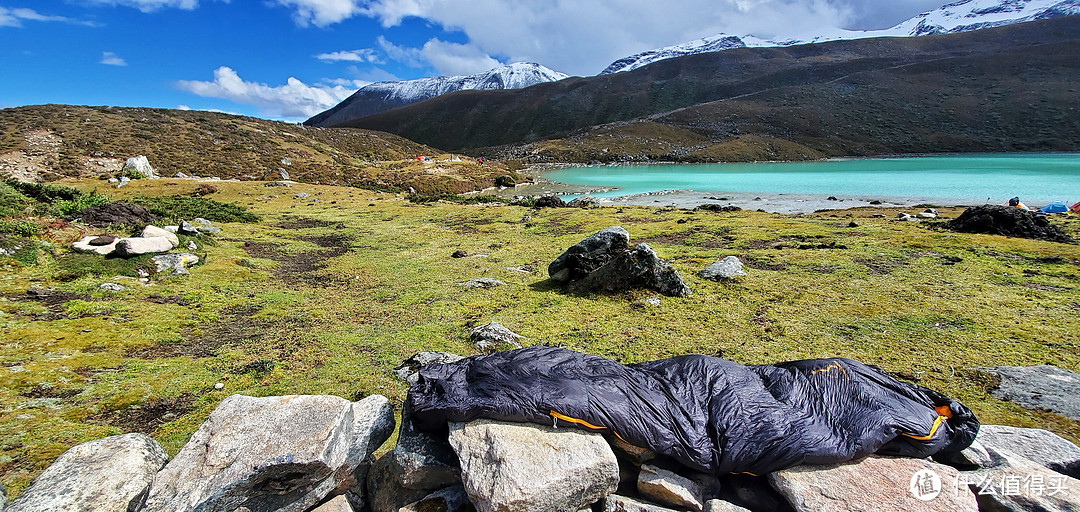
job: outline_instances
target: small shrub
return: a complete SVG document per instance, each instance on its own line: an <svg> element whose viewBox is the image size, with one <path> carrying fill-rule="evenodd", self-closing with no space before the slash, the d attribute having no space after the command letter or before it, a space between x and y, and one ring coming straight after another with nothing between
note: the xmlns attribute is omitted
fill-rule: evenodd
<svg viewBox="0 0 1080 512"><path fill-rule="evenodd" d="M97 254L72 252L59 256L56 260L57 266L60 270L55 276L57 280L68 282L86 276L104 276L109 277L119 275L133 277L137 277L139 268L149 271L156 270L156 266L151 259L153 255L144 255L133 258L104 258Z"/></svg>
<svg viewBox="0 0 1080 512"><path fill-rule="evenodd" d="M167 220L174 221L187 220L200 217L216 222L231 222L256 223L262 220L256 215L248 212L246 208L199 197L183 196L161 196L157 197L133 197L132 202Z"/></svg>
<svg viewBox="0 0 1080 512"><path fill-rule="evenodd" d="M28 238L36 236L41 232L41 227L37 224L33 222L25 220L0 220L0 234L5 234L24 238Z"/></svg>
<svg viewBox="0 0 1080 512"><path fill-rule="evenodd" d="M69 217L76 214L85 209L96 206L99 206L109 202L109 199L105 196L96 192L96 190L88 194L80 194L70 200L61 200L54 203L52 209L61 217Z"/></svg>
<svg viewBox="0 0 1080 512"><path fill-rule="evenodd" d="M42 203L50 203L64 200L71 201L84 194L75 188L64 186L33 183L24 183L11 180L5 183L25 196Z"/></svg>
<svg viewBox="0 0 1080 512"><path fill-rule="evenodd" d="M507 203L505 199L496 196L484 195L463 196L454 194L409 194L406 198L412 203L423 204L444 201L462 204L501 203Z"/></svg>
<svg viewBox="0 0 1080 512"><path fill-rule="evenodd" d="M26 207L30 202L30 199L11 186L6 183L0 183L0 217L8 217L18 215L23 212Z"/></svg>

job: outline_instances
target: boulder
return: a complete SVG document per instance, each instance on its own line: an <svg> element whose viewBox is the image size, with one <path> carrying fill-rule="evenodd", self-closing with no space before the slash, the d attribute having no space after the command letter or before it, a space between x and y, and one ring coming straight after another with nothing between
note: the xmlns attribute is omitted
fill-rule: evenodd
<svg viewBox="0 0 1080 512"><path fill-rule="evenodd" d="M366 484L366 503L372 512L397 512L402 507L415 502L430 494L430 490L404 488L398 480L392 453L387 453L373 463L368 473Z"/></svg>
<svg viewBox="0 0 1080 512"><path fill-rule="evenodd" d="M429 512L433 511L446 512L470 512L475 510L466 493L463 486L459 485L451 486L426 496L422 499L400 508L397 512Z"/></svg>
<svg viewBox="0 0 1080 512"><path fill-rule="evenodd" d="M115 283L107 282L108 283L103 283L99 285L99 289L106 291L117 292L123 291L127 289L127 288L119 284Z"/></svg>
<svg viewBox="0 0 1080 512"><path fill-rule="evenodd" d="M162 253L171 250L174 246L171 240L165 237L150 237L148 238L136 237L134 238L123 238L117 241L115 247L115 253L122 257L131 257L145 254Z"/></svg>
<svg viewBox="0 0 1080 512"><path fill-rule="evenodd" d="M988 446L987 450L994 461L990 468L964 473L962 478L977 496L980 510L1019 512L1035 511L1058 512L1068 512L1080 510L1080 480L1050 470L1037 463L1005 450L997 450Z"/></svg>
<svg viewBox="0 0 1080 512"><path fill-rule="evenodd" d="M461 483L461 471L456 454L446 439L438 439L431 434L419 431L414 428L409 411L402 411L402 419L397 443L392 452L397 481L403 486L412 489L431 491Z"/></svg>
<svg viewBox="0 0 1080 512"><path fill-rule="evenodd" d="M742 262L735 256L727 256L711 264L703 270L699 272L699 276L703 278L718 281L734 280L741 276L747 275L744 269Z"/></svg>
<svg viewBox="0 0 1080 512"><path fill-rule="evenodd" d="M567 249L548 266L548 274L553 281L564 282L581 279L602 266L618 255L626 252L629 247L629 233L620 226L611 226L593 234Z"/></svg>
<svg viewBox="0 0 1080 512"><path fill-rule="evenodd" d="M305 511L332 494L346 494L350 502L362 505L363 485L372 452L391 435L394 425L393 410L385 397L373 395L355 403L333 396L296 395L259 398L233 394L219 405L174 458L155 478L144 508L145 512L174 512L204 510L232 510L244 507L253 510Z"/></svg>
<svg viewBox="0 0 1080 512"><path fill-rule="evenodd" d="M118 179L118 180L116 184L116 188L122 188L122 187L127 185L131 180L128 176L123 176Z"/></svg>
<svg viewBox="0 0 1080 512"><path fill-rule="evenodd" d="M991 467L994 463L986 449L977 439L965 449L957 453L941 453L937 454L932 458L937 462L947 464L961 470L972 470L983 468Z"/></svg>
<svg viewBox="0 0 1080 512"><path fill-rule="evenodd" d="M191 236L198 236L200 233L197 227L193 225L186 221L181 221L178 227L178 233Z"/></svg>
<svg viewBox="0 0 1080 512"><path fill-rule="evenodd" d="M391 372L400 379L410 384L416 383L418 379L418 371L424 366L435 363L447 363L457 361L464 357L452 353L435 351L426 351L417 353L405 360Z"/></svg>
<svg viewBox="0 0 1080 512"><path fill-rule="evenodd" d="M582 195L566 203L568 207L582 208L586 208L597 205L597 201L594 197L587 195Z"/></svg>
<svg viewBox="0 0 1080 512"><path fill-rule="evenodd" d="M642 465L637 482L637 490L642 495L658 503L682 509L689 509L701 512L704 506L704 499L701 487L694 481L671 471L649 465Z"/></svg>
<svg viewBox="0 0 1080 512"><path fill-rule="evenodd" d="M999 451L1006 450L1055 471L1076 478L1080 477L1080 447L1050 431L1041 429L1016 427L1000 425L981 425L976 439L985 450L992 449Z"/></svg>
<svg viewBox="0 0 1080 512"><path fill-rule="evenodd" d="M62 454L14 501L5 510L14 512L63 511L79 512L136 510L156 474L168 460L167 454L156 441L143 434L131 433L94 440L74 446Z"/></svg>
<svg viewBox="0 0 1080 512"><path fill-rule="evenodd" d="M150 259L156 264L158 273L168 272L171 274L188 274L187 267L199 263L199 257L190 253L180 253L178 254L167 254L154 256Z"/></svg>
<svg viewBox="0 0 1080 512"><path fill-rule="evenodd" d="M613 492L618 487L619 467L615 456L602 435L571 429L558 429L539 425L506 423L487 420L477 420L465 424L455 423L450 424L449 440L461 463L463 484L469 497L479 512L504 512L525 510L538 512L579 510Z"/></svg>
<svg viewBox="0 0 1080 512"><path fill-rule="evenodd" d="M574 293L618 293L637 288L645 288L654 290L664 295L678 297L688 296L691 292L677 271L667 262L663 260L646 244L642 243L612 259L580 280L571 282L567 289Z"/></svg>
<svg viewBox="0 0 1080 512"><path fill-rule="evenodd" d="M976 512L978 508L975 496L962 482L959 471L953 468L920 459L871 456L860 460L837 464L817 466L802 465L768 474L769 482L786 498L796 511L803 512L827 510L839 512L857 511L874 512L900 510L908 512L965 511Z"/></svg>
<svg viewBox="0 0 1080 512"><path fill-rule="evenodd" d="M121 172L126 177L137 177L153 179L159 178L148 161L147 157L143 155L129 158L126 160ZM123 181L123 176L120 180Z"/></svg>
<svg viewBox="0 0 1080 512"><path fill-rule="evenodd" d="M498 286L505 285L505 283L497 279L485 277L477 278L461 283L460 286L476 289L486 289L493 288Z"/></svg>
<svg viewBox="0 0 1080 512"><path fill-rule="evenodd" d="M603 512L676 512L671 509L619 495L612 494L605 497L602 502L603 508Z"/></svg>
<svg viewBox="0 0 1080 512"><path fill-rule="evenodd" d="M141 233L142 238L160 237L164 237L170 240L173 248L179 246L179 240L176 234L162 228L152 225L146 225Z"/></svg>
<svg viewBox="0 0 1080 512"><path fill-rule="evenodd" d="M478 350L489 353L498 350L500 346L505 349L522 348L518 341L524 337L515 333L497 322L491 322L474 328L470 332L469 341L475 345Z"/></svg>
<svg viewBox="0 0 1080 512"><path fill-rule="evenodd" d="M354 512L354 508L350 504L346 497L342 495L333 498L329 501L315 508L310 512Z"/></svg>
<svg viewBox="0 0 1080 512"><path fill-rule="evenodd" d="M534 208L558 208L567 206L566 202L562 199L556 196L544 196L537 199L534 204Z"/></svg>
<svg viewBox="0 0 1080 512"><path fill-rule="evenodd" d="M1024 367L1002 366L981 369L1000 378L1000 385L990 393L997 398L1011 401L1025 408L1036 410L1048 410L1067 417L1075 421L1080 421L1080 375L1067 370L1048 365Z"/></svg>
<svg viewBox="0 0 1080 512"><path fill-rule="evenodd" d="M99 240L102 237L91 236L87 236L72 244L73 248L81 252L92 252L103 256L111 254L115 251L117 243L120 239L115 239L110 243L106 245L96 245L91 243Z"/></svg>

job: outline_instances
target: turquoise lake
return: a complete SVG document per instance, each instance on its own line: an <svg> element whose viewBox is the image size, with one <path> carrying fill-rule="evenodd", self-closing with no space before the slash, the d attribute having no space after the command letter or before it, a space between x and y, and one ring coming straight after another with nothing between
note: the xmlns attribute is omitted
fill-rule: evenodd
<svg viewBox="0 0 1080 512"><path fill-rule="evenodd" d="M601 188L618 187L615 191L591 193L595 197L611 198L676 190L710 194L759 195L831 196L853 198L899 198L940 200L939 204L981 204L987 201L999 203L1017 195L1026 203L1037 205L1059 200L1072 204L1080 200L1080 154L980 154L781 163L701 164L594 166L568 168L544 173L542 178L561 183Z"/></svg>

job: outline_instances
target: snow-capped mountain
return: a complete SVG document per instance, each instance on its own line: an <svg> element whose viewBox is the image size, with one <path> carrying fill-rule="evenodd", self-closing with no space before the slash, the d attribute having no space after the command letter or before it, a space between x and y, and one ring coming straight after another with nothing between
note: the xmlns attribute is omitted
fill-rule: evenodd
<svg viewBox="0 0 1080 512"><path fill-rule="evenodd" d="M720 34L677 45L647 51L617 60L603 70L600 75L636 69L656 61L693 54L720 51L734 48L784 46L837 40L892 36L896 37L915 36L960 32L1080 13L1080 0L961 0L921 14L888 29L864 31L835 30L828 33L780 40L761 39L751 35L735 36L727 34Z"/></svg>
<svg viewBox="0 0 1080 512"><path fill-rule="evenodd" d="M330 126L349 120L417 102L444 94L461 90L479 90L520 89L541 83L557 81L569 76L535 63L514 63L477 74L465 76L441 76L402 81L380 82L367 85L334 107L311 118L305 124L317 126Z"/></svg>

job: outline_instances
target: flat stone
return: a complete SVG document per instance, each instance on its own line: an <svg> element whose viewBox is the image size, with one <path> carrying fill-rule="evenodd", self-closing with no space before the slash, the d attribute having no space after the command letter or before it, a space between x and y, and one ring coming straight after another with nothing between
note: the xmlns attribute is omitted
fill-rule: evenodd
<svg viewBox="0 0 1080 512"><path fill-rule="evenodd" d="M110 245L114 243L118 238L110 235L102 235L89 240L88 245L97 247Z"/></svg>
<svg viewBox="0 0 1080 512"><path fill-rule="evenodd" d="M704 501L702 489L697 483L676 473L652 465L643 465L640 469L637 484L637 491L654 502L682 509L688 508L699 512L703 509Z"/></svg>
<svg viewBox="0 0 1080 512"><path fill-rule="evenodd" d="M444 512L465 512L474 510L472 503L470 502L463 486L459 485L448 487L426 496L422 499L400 508L398 512L431 512L435 511Z"/></svg>
<svg viewBox="0 0 1080 512"><path fill-rule="evenodd" d="M920 459L871 456L860 460L838 464L814 466L808 465L798 466L768 474L769 481L798 512L805 512L826 510L838 512L867 512L898 511L915 512L960 511L975 512L979 511L975 496L965 485L959 485L960 473L954 468Z"/></svg>
<svg viewBox="0 0 1080 512"><path fill-rule="evenodd" d="M1044 409L1067 417L1075 421L1080 421L1080 375L1067 370L1048 365L1026 367L1002 366L980 369L1000 377L1000 385L990 393L997 398L1011 401L1025 408L1036 410Z"/></svg>
<svg viewBox="0 0 1080 512"><path fill-rule="evenodd" d="M1080 477L1080 447L1050 431L1039 429L983 424L980 428L976 440L987 450L1008 451L1039 464L1054 471L1068 475L1074 478Z"/></svg>
<svg viewBox="0 0 1080 512"><path fill-rule="evenodd" d="M99 289L107 291L118 292L128 289L120 284L108 282L110 283L103 283L99 285Z"/></svg>
<svg viewBox="0 0 1080 512"><path fill-rule="evenodd" d="M742 262L735 256L728 256L711 264L707 267L699 272L700 277L716 281L733 280L746 275Z"/></svg>
<svg viewBox="0 0 1080 512"><path fill-rule="evenodd" d="M119 240L114 238L112 242L106 245L95 245L91 243L99 240L102 237L88 236L72 244L73 248L81 252L90 252L105 256L113 253Z"/></svg>
<svg viewBox="0 0 1080 512"><path fill-rule="evenodd" d="M168 462L167 454L156 441L143 434L132 433L98 439L74 446L60 456L14 501L5 510L13 512L66 511L74 512L123 511L136 508L144 496L154 476Z"/></svg>
<svg viewBox="0 0 1080 512"><path fill-rule="evenodd" d="M751 512L751 510L732 503L718 499L713 499L706 501L703 512Z"/></svg>
<svg viewBox="0 0 1080 512"><path fill-rule="evenodd" d="M598 434L570 429L557 429L541 425L505 423L488 420L477 420L465 424L451 423L449 440L461 463L463 484L469 497L479 512L508 512L512 511L557 512L582 509L616 490L619 479L618 462L604 438Z"/></svg>
<svg viewBox="0 0 1080 512"><path fill-rule="evenodd" d="M461 283L460 286L476 289L487 289L505 285L505 283L497 279L485 277L477 278Z"/></svg>
<svg viewBox="0 0 1080 512"><path fill-rule="evenodd" d="M186 268L191 265L197 264L199 260L198 256L190 253L180 253L176 254L167 254L154 256L150 259L156 264L158 273L168 272L177 273L182 273L186 274Z"/></svg>
<svg viewBox="0 0 1080 512"><path fill-rule="evenodd" d="M1061 474L1006 450L997 450L988 446L987 450L995 463L989 468L964 473L963 478L977 496L980 510L1018 512L1038 511L1069 512L1080 510L1080 480Z"/></svg>
<svg viewBox="0 0 1080 512"><path fill-rule="evenodd" d="M164 237L151 237L147 238L138 237L134 238L124 238L117 241L115 247L115 253L120 256L125 257L137 256L145 254L162 253L167 252L174 247L171 239Z"/></svg>
<svg viewBox="0 0 1080 512"><path fill-rule="evenodd" d="M297 395L259 398L232 394L221 403L173 459L155 478L144 508L145 512L169 512L248 509L304 512L331 494L353 493L350 502L362 501L363 483L371 453L389 437L394 427L393 410L385 397L373 395L355 403L335 396Z"/></svg>
<svg viewBox="0 0 1080 512"><path fill-rule="evenodd" d="M492 352L501 348L505 349L522 348L518 340L523 339L523 336L515 333L497 322L491 322L472 329L470 332L469 341L475 345L477 349L483 352Z"/></svg>

